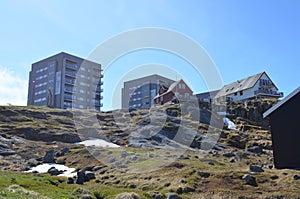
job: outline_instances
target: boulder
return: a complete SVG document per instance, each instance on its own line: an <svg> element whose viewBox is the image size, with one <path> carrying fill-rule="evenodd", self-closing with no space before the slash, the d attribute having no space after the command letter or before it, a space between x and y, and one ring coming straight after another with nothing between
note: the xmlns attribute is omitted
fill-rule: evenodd
<svg viewBox="0 0 300 199"><path fill-rule="evenodd" d="M47 172L48 173L52 176L54 175L58 175L62 173L57 169L55 167L51 167Z"/></svg>
<svg viewBox="0 0 300 199"><path fill-rule="evenodd" d="M234 147L241 149L245 149L247 141L247 140L240 135L238 134L232 134L227 138L229 138L228 143L229 144Z"/></svg>
<svg viewBox="0 0 300 199"><path fill-rule="evenodd" d="M254 165L250 165L249 168L250 172L255 173L264 172L264 170L259 166Z"/></svg>
<svg viewBox="0 0 300 199"><path fill-rule="evenodd" d="M246 183L247 184L252 186L256 186L254 187L258 186L256 180L256 178L248 174L245 174L242 178Z"/></svg>
<svg viewBox="0 0 300 199"><path fill-rule="evenodd" d="M84 181L89 181L93 179L96 179L94 172L90 171L85 171Z"/></svg>
<svg viewBox="0 0 300 199"><path fill-rule="evenodd" d="M168 199L180 199L180 196L176 193L168 193L167 198Z"/></svg>
<svg viewBox="0 0 300 199"><path fill-rule="evenodd" d="M16 152L10 149L8 145L1 143L0 144L0 155L5 156L7 156L16 154Z"/></svg>
<svg viewBox="0 0 300 199"><path fill-rule="evenodd" d="M38 165L39 163L36 159L32 158L28 160L27 161L27 165L31 167L34 167Z"/></svg>
<svg viewBox="0 0 300 199"><path fill-rule="evenodd" d="M82 171L78 171L77 174L76 184L83 184L85 180L85 173Z"/></svg>
<svg viewBox="0 0 300 199"><path fill-rule="evenodd" d="M229 160L230 163L233 163L238 161L236 157L231 157Z"/></svg>
<svg viewBox="0 0 300 199"><path fill-rule="evenodd" d="M49 150L48 150L45 155L44 158L43 162L46 163L55 163L55 158L54 160L55 154L55 150L53 149Z"/></svg>
<svg viewBox="0 0 300 199"><path fill-rule="evenodd" d="M125 193L118 194L115 198L116 199L139 199L140 198L138 194L137 196L137 194L132 192L132 193L125 192Z"/></svg>
<svg viewBox="0 0 300 199"><path fill-rule="evenodd" d="M88 194L83 194L85 195L82 195L80 199L93 199L94 197L92 195Z"/></svg>
<svg viewBox="0 0 300 199"><path fill-rule="evenodd" d="M195 189L191 187L184 187L183 190L184 194L185 193L195 192Z"/></svg>
<svg viewBox="0 0 300 199"><path fill-rule="evenodd" d="M74 184L74 178L70 177L68 177L67 182L67 184Z"/></svg>
<svg viewBox="0 0 300 199"><path fill-rule="evenodd" d="M235 155L235 153L233 152L226 152L228 153L224 153L223 156L226 157L234 157Z"/></svg>
<svg viewBox="0 0 300 199"><path fill-rule="evenodd" d="M94 168L93 166L93 171L97 171L103 168L103 166L95 166Z"/></svg>
<svg viewBox="0 0 300 199"><path fill-rule="evenodd" d="M263 151L262 147L258 146L252 146L248 148L247 147L247 151L257 154L259 154L263 153Z"/></svg>
<svg viewBox="0 0 300 199"><path fill-rule="evenodd" d="M296 174L293 176L294 180L299 180L300 179L300 175Z"/></svg>
<svg viewBox="0 0 300 199"><path fill-rule="evenodd" d="M198 174L200 177L207 178L210 176L210 173L201 171L199 171Z"/></svg>

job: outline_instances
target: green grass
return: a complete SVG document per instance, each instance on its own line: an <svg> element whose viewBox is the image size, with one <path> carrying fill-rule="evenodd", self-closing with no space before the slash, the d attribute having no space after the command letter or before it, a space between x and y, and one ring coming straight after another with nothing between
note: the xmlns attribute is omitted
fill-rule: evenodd
<svg viewBox="0 0 300 199"><path fill-rule="evenodd" d="M29 174L7 171L0 171L0 198L14 198L23 199L28 198L33 199L37 198L41 199L48 198L61 199L68 198L79 198L83 194L90 194L96 199L96 195L106 199L113 199L117 195L124 192L134 192L140 195L141 197L146 199L149 198L148 194L139 190L135 190L115 185L115 186L101 184L94 181L88 182L83 185L71 184L66 184L66 178L62 177L53 177L46 174L38 174L40 175Z"/></svg>

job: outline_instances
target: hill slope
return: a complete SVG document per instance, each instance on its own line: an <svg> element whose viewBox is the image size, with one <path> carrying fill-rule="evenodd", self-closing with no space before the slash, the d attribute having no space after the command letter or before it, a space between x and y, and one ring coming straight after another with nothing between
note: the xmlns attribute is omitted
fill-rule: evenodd
<svg viewBox="0 0 300 199"><path fill-rule="evenodd" d="M142 198L164 198L171 192L183 198L296 198L300 192L300 180L295 180L300 172L292 170L277 170L272 167L272 155L270 133L266 127L268 122L263 120L258 115L274 103L262 101L253 101L249 103L228 105L227 110L232 114L230 118L236 125L237 130L224 129L220 131L217 144L210 150L203 154L203 146L208 143L210 123L211 119L220 119L203 106L200 110L200 122L193 120L193 110L189 110L188 115L183 115L177 105L170 105L149 111L141 110L128 113L123 110L102 113L84 112L79 113L63 110L35 107L0 107L0 167L1 171L0 190L0 198L7 198L12 197L25 198L31 193L33 197L64 198L80 198L87 194L94 198L115 198L117 194L124 192L134 192ZM23 171L42 163L45 153L51 149L55 150L55 161L78 169L91 170L97 178L81 185L66 184L67 178L36 174L24 174ZM187 128L197 132L187 148L173 141L180 125L184 123ZM120 148L85 147L75 143L89 137L96 137L120 145ZM165 119L157 119L151 116L151 111L157 116ZM164 161L168 163L162 166L159 164ZM99 154L105 155L100 158ZM20 191L11 191L15 189Z"/></svg>

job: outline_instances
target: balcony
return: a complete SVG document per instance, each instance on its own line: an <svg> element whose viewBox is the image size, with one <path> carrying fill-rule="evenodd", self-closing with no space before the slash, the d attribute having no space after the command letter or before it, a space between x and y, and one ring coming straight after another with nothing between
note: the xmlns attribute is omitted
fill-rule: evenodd
<svg viewBox="0 0 300 199"><path fill-rule="evenodd" d="M66 87L65 86L64 91L69 93L73 93L73 87Z"/></svg>
<svg viewBox="0 0 300 199"><path fill-rule="evenodd" d="M76 78L76 73L74 72L69 71L65 71L65 75L73 78Z"/></svg>
<svg viewBox="0 0 300 199"><path fill-rule="evenodd" d="M75 85L73 84L75 84L75 80L73 79L65 79L65 84Z"/></svg>
<svg viewBox="0 0 300 199"><path fill-rule="evenodd" d="M96 91L97 92L103 92L103 89L101 87L97 86Z"/></svg>
<svg viewBox="0 0 300 199"><path fill-rule="evenodd" d="M96 104L95 102L95 107L103 107L103 104L102 103L98 103Z"/></svg>
<svg viewBox="0 0 300 199"><path fill-rule="evenodd" d="M274 86L272 82L273 81L262 79L260 79L259 84L260 87L263 88L272 88Z"/></svg>
<svg viewBox="0 0 300 199"><path fill-rule="evenodd" d="M77 71L79 67L78 66L77 64L66 63L65 67L66 65L66 69L67 68L74 70L76 70Z"/></svg>
<svg viewBox="0 0 300 199"><path fill-rule="evenodd" d="M102 102L101 104L100 101L95 101L95 106L102 106Z"/></svg>
<svg viewBox="0 0 300 199"><path fill-rule="evenodd" d="M254 91L254 94L257 95L264 95L278 97L283 97L283 92L274 91L270 90L258 90Z"/></svg>
<svg viewBox="0 0 300 199"><path fill-rule="evenodd" d="M103 78L103 74L95 72L96 73L93 73L94 76L99 78Z"/></svg>

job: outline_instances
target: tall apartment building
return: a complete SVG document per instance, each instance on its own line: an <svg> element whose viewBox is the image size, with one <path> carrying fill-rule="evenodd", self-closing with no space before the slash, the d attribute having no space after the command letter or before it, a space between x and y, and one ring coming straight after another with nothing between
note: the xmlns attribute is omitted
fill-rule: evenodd
<svg viewBox="0 0 300 199"><path fill-rule="evenodd" d="M101 88L103 84L102 80L103 76L100 64L86 60L76 56L62 52L32 64L31 70L29 74L28 105L56 107L62 109L72 108L87 109L94 109L100 111L102 104L101 102L103 89Z"/></svg>
<svg viewBox="0 0 300 199"><path fill-rule="evenodd" d="M145 109L154 106L154 102L153 100L155 96L156 96L161 85L171 86L170 85L176 81L154 74L156 75L152 75L140 78L125 82L124 83L122 90L122 108L131 109Z"/></svg>

